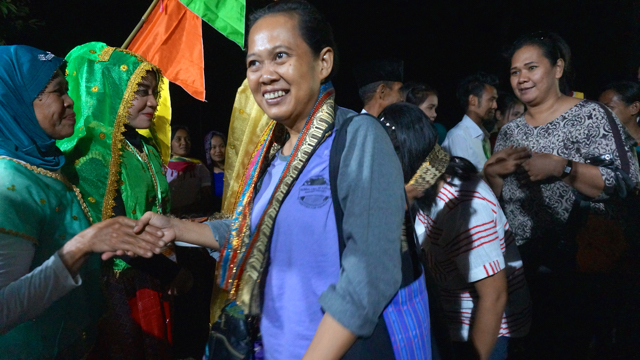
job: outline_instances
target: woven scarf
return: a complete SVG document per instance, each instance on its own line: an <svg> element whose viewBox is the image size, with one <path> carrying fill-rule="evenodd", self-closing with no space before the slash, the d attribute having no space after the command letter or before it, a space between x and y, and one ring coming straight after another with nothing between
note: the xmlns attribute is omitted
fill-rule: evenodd
<svg viewBox="0 0 640 360"><path fill-rule="evenodd" d="M430 152L418 170L411 179L408 184L420 191L424 191L434 185L439 177L444 173L449 163L450 155L446 152L436 143L434 147Z"/></svg>
<svg viewBox="0 0 640 360"><path fill-rule="evenodd" d="M256 228L255 234L251 234L251 213L255 196L259 190L256 185L276 153L280 149L279 142L280 133L275 122L271 122L261 137L249 163L244 180L237 193L237 205L233 217L230 234L221 248L221 259L218 263L218 283L221 288L229 293L249 315L258 315L261 311L260 290L258 285L267 264L269 244L279 209L304 168L316 150L327 137L333 128L335 114L334 103L335 91L330 83L326 83L322 87L317 101L309 115L295 144L291 155L284 169Z"/></svg>

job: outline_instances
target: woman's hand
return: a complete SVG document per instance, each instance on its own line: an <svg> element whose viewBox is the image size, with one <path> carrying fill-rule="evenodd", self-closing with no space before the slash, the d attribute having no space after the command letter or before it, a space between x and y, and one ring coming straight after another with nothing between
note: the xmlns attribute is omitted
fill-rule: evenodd
<svg viewBox="0 0 640 360"><path fill-rule="evenodd" d="M138 220L134 229L136 234L147 229L150 227L159 229L163 234L163 241L168 242L177 240L196 245L207 247L215 250L219 250L219 245L215 238L209 226L205 224L182 220L175 218L171 218L151 212L147 212Z"/></svg>
<svg viewBox="0 0 640 360"><path fill-rule="evenodd" d="M531 158L523 162L522 166L524 170L528 175L531 182L544 180L550 177L559 177L562 175L564 168L567 163L567 160L561 157L555 155L544 153L537 153L533 152Z"/></svg>
<svg viewBox="0 0 640 360"><path fill-rule="evenodd" d="M159 229L162 233L162 239L167 243L176 239L176 233L175 224L172 218L149 211L147 212L137 221L133 230L137 234L145 231L149 228L155 229L155 228Z"/></svg>
<svg viewBox="0 0 640 360"><path fill-rule="evenodd" d="M119 216L93 225L76 236L86 248L87 252L104 253L114 252L118 255L136 255L150 258L154 253L159 254L166 242L162 239L164 233L155 227L150 227L137 234L133 230L136 221L123 216ZM103 256L103 260L109 259L107 258Z"/></svg>
<svg viewBox="0 0 640 360"><path fill-rule="evenodd" d="M484 166L483 172L485 181L489 184L497 197L500 197L505 177L515 172L523 162L527 160L530 156L529 150L525 147L514 148L514 146L510 146L493 154L487 161Z"/></svg>
<svg viewBox="0 0 640 360"><path fill-rule="evenodd" d="M102 259L106 260L115 255L125 255L151 257L154 253L158 254L166 243L163 239L163 232L152 226L137 234L133 231L136 221L128 218L120 216L97 223L79 233L65 244L58 252L60 258L72 275L76 275L87 256L91 253L102 253Z"/></svg>
<svg viewBox="0 0 640 360"><path fill-rule="evenodd" d="M486 175L493 176L505 177L516 171L518 167L522 164L531 156L529 150L525 147L514 148L514 146L510 146L493 154L486 162L483 170Z"/></svg>
<svg viewBox="0 0 640 360"><path fill-rule="evenodd" d="M411 206L415 200L423 196L424 195L424 191L419 190L414 187L413 185L409 184L405 185L405 190L407 197L408 201L408 205Z"/></svg>

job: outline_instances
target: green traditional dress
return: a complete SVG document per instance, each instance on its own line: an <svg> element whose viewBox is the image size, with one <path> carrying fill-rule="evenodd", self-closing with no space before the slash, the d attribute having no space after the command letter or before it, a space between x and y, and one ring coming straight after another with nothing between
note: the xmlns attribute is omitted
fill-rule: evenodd
<svg viewBox="0 0 640 360"><path fill-rule="evenodd" d="M35 114L33 102L46 87L52 77L64 61L50 53L27 46L0 46L0 323L0 359L80 359L88 353L96 337L97 320L104 311L102 294L99 287L100 259L97 254L88 256L77 277L73 278L56 253L65 243L90 225L88 208L79 199L79 191L58 173L65 160L52 137L43 130Z"/></svg>
<svg viewBox="0 0 640 360"><path fill-rule="evenodd" d="M36 268L46 261L70 239L90 225L87 215L78 199L80 193L60 175L7 157L0 157L0 233L19 237L32 243L35 248L35 254L30 269ZM80 358L86 354L95 340L97 320L101 314L101 306L103 299L99 286L100 260L98 255L91 255L80 271L83 284L70 292L52 305L40 315L19 325L5 335L0 336L0 359L40 359L51 358L64 352L66 358Z"/></svg>
<svg viewBox="0 0 640 360"><path fill-rule="evenodd" d="M71 96L75 101L77 120L74 136L58 142L68 161L62 171L78 186L94 220L98 221L120 215L138 219L148 210L164 214L169 212L169 191L161 155L156 144L159 143L154 123L150 127L151 138L144 137L127 124L131 106L140 81L150 71L154 71L160 80L160 69L130 51L109 47L102 43L93 42L76 47L65 57L68 62L67 75ZM102 276L109 306L107 315L101 325L102 332L95 352L102 358L162 359L171 357L171 322L169 301L164 290L177 273L177 265L162 254L149 259L118 258L108 264Z"/></svg>

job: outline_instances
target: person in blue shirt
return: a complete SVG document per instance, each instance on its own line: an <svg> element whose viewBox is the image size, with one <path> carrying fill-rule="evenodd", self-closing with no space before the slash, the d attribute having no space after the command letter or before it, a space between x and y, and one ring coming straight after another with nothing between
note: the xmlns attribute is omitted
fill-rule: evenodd
<svg viewBox="0 0 640 360"><path fill-rule="evenodd" d="M226 143L226 137L223 133L216 131L210 131L205 137L205 141L204 143L207 167L211 172L211 180L214 205L214 211L220 211L221 203L223 193L224 181L223 183Z"/></svg>

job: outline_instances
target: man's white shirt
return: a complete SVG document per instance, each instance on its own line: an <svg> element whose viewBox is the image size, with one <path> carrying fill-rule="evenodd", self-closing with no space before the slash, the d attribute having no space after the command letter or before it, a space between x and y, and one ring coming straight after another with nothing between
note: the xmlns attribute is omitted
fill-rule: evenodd
<svg viewBox="0 0 640 360"><path fill-rule="evenodd" d="M488 140L490 135L485 129L479 126L469 117L466 114L459 123L448 132L442 147L451 155L465 158L475 165L478 171L481 172L487 159L483 146L483 142L486 138Z"/></svg>

